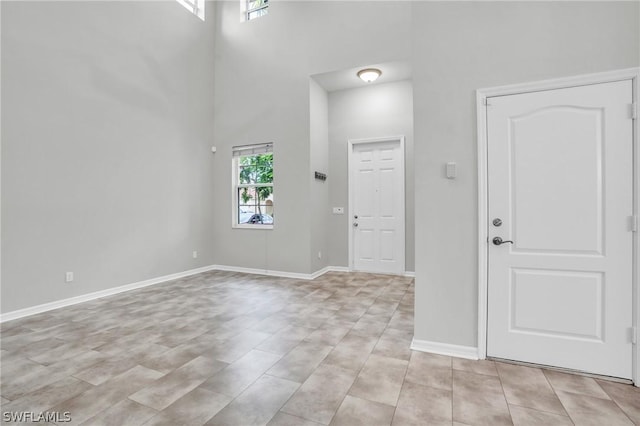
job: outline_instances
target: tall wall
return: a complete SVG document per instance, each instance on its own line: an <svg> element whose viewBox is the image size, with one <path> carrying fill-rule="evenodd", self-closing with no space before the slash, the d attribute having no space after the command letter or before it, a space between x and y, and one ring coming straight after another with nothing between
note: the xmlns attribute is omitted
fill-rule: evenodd
<svg viewBox="0 0 640 426"><path fill-rule="evenodd" d="M310 247L310 259L311 271L318 271L329 265L330 253L328 246L329 235L328 229L329 207L329 182L315 179L314 172L317 171L326 175L329 169L329 123L328 94L316 81L311 78L309 83L310 97L309 113L310 117L310 170L309 174L310 184L309 190L310 202L310 213L308 223L311 238Z"/></svg>
<svg viewBox="0 0 640 426"><path fill-rule="evenodd" d="M415 339L469 346L477 345L477 270L478 242L477 167L475 90L480 88L638 66L640 62L639 2L415 2L413 6L413 55L415 138L415 185L416 207L421 219L416 222L416 288ZM458 162L458 179L449 181L444 175L444 164L449 161Z"/></svg>
<svg viewBox="0 0 640 426"><path fill-rule="evenodd" d="M329 164L330 206L345 207L345 215L330 215L329 224L329 243L330 265L347 267L349 258L348 251L348 241L352 219L346 215L349 203L348 184L348 139L372 138L404 135L405 142L405 271L414 271L414 170L413 151L414 147L413 128L413 87L411 81L400 81L367 87L333 92L329 93Z"/></svg>
<svg viewBox="0 0 640 426"><path fill-rule="evenodd" d="M211 186L213 180L211 151L213 106L214 4L206 4L207 22L202 22L176 2L1 2L2 95L2 313L212 264L214 244L211 213L215 201ZM73 283L64 283L67 270L76 274ZM197 249L199 258L195 259L191 255Z"/></svg>
<svg viewBox="0 0 640 426"><path fill-rule="evenodd" d="M215 75L215 143L218 148L214 161L215 175L213 191L217 195L214 219L217 264L305 274L314 272L326 264L326 252L321 260L316 255L322 248L324 235L334 230L322 228L316 218L321 208L324 221L329 207L318 203L333 178L330 172L326 184L311 180L315 165L321 166L317 140L311 141L311 124L310 106L318 104L310 98L309 76L321 73L375 63L407 59L411 49L410 34L411 4L404 2L371 2L363 9L360 2L316 2L280 1L271 3L268 16L241 23L238 1L218 2ZM231 146L269 141L274 143L274 230L235 229L231 228Z"/></svg>
<svg viewBox="0 0 640 426"><path fill-rule="evenodd" d="M360 127L358 111L349 108L378 91L329 94L328 180L321 189L310 173L323 166L324 147L322 114L311 113L309 108L322 108L323 94L308 81L313 74L411 58L413 65L414 152L406 151L415 166L414 190L407 180L407 194L414 193L415 232L407 232L407 254L415 236L416 305L415 339L475 347L477 332L477 164L474 90L480 88L640 65L639 2L373 2L279 1L271 3L269 16L241 23L238 1L207 3L207 21L200 21L174 2L1 2L2 57L2 308L5 312L211 264L311 274L326 264L344 265L347 253L345 218L330 215L330 206L346 206L346 156L341 145L346 138L377 136L365 133L402 130ZM275 226L273 230L247 230L231 228L231 146L273 141L275 160ZM459 164L457 180L445 180L443 169L448 160ZM75 271L76 281L64 284L64 272ZM409 104L394 100L405 114ZM319 260L316 254L324 245L327 253ZM401 91L408 97L408 82ZM320 213L326 195L325 215Z"/></svg>

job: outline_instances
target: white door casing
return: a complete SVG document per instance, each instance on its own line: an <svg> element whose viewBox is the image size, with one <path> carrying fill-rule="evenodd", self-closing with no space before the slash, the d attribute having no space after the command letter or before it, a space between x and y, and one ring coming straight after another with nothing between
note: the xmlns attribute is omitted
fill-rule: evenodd
<svg viewBox="0 0 640 426"><path fill-rule="evenodd" d="M557 86L536 91L516 90L510 95L507 89L495 96L487 96L487 91L479 91L479 99L488 99L485 115L486 152L480 151L481 210L486 205L486 213L481 213L480 225L486 268L480 267L480 312L479 339L484 338L481 327L486 326L486 353L480 339L479 354L561 367L624 378L632 378L632 359L631 328L633 324L633 258L634 236L630 227L630 217L634 214L633 193L633 122L629 113L633 98L633 79L619 79L599 84ZM515 241L497 246L490 241L496 236ZM503 219L500 227L492 224L494 218ZM482 197L483 184L487 199Z"/></svg>
<svg viewBox="0 0 640 426"><path fill-rule="evenodd" d="M405 266L404 185L404 137L391 137L385 138L349 140L349 244L350 268L354 270L380 273L403 274Z"/></svg>

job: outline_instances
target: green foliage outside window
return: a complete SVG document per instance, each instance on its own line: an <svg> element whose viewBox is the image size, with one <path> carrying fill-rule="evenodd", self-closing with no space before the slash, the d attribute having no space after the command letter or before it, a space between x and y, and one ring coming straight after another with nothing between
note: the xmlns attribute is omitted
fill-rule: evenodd
<svg viewBox="0 0 640 426"><path fill-rule="evenodd" d="M262 213L260 206L273 192L273 186L260 186L260 184L273 184L273 153L266 154L240 157L239 162L239 184L250 184L255 186L251 188L243 187L240 194L243 202L245 205L256 196L255 204L258 206L259 213Z"/></svg>

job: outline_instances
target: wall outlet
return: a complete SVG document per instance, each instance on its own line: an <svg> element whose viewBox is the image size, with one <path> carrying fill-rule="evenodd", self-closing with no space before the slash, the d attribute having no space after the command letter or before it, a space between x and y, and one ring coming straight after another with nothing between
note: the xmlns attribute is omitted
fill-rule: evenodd
<svg viewBox="0 0 640 426"><path fill-rule="evenodd" d="M72 272L66 272L65 278L65 282L69 283L73 281L74 279L74 273Z"/></svg>
<svg viewBox="0 0 640 426"><path fill-rule="evenodd" d="M333 207L333 214L344 214L344 208L342 207Z"/></svg>
<svg viewBox="0 0 640 426"><path fill-rule="evenodd" d="M321 259L322 257L322 253L320 250L318 253L318 259Z"/></svg>
<svg viewBox="0 0 640 426"><path fill-rule="evenodd" d="M192 254L192 255L195 260L198 256L198 252L197 251L193 251Z"/></svg>

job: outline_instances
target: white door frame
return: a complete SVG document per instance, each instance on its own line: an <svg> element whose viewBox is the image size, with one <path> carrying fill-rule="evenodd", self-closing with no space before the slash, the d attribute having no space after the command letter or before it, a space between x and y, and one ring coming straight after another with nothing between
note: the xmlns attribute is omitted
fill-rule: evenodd
<svg viewBox="0 0 640 426"><path fill-rule="evenodd" d="M405 247L406 236L405 221L406 210L405 207L405 180L406 176L405 169L405 137L402 135L397 136L357 139L348 139L348 146L348 219L347 223L349 239L348 240L348 259L350 272L354 270L354 258L353 251L354 245L353 214L354 216L353 207L354 204L353 199L354 195L352 174L353 170L352 162L353 158L353 150L355 145L372 143L393 142L399 142L401 151L400 165L402 172L401 208L402 208L400 228L401 226L401 237L402 241L400 254L402 267L402 274L406 272Z"/></svg>
<svg viewBox="0 0 640 426"><path fill-rule="evenodd" d="M487 347L488 259L488 190L487 183L488 173L487 164L488 146L486 122L487 118L486 109L487 99L496 96L501 96L611 82L626 80L632 80L634 105L636 118L633 123L633 214L637 217L640 211L640 151L638 143L640 132L640 118L638 118L638 82L640 78L640 68L630 68L620 70L549 80L481 89L477 90L476 98L478 152L478 358L486 359ZM633 271L632 275L633 297L633 326L637 333L640 326L640 292L638 255L640 254L640 239L637 231L633 234ZM633 381L636 386L640 386L640 351L636 342L633 346Z"/></svg>

